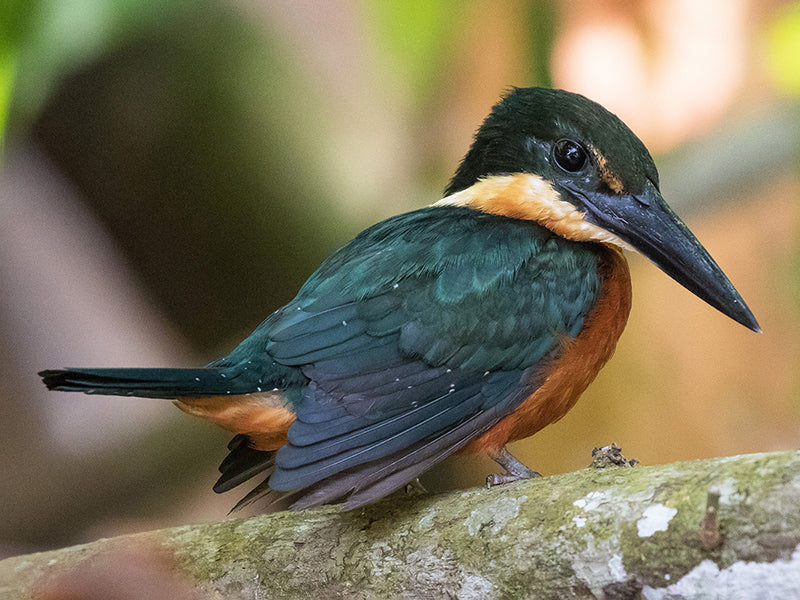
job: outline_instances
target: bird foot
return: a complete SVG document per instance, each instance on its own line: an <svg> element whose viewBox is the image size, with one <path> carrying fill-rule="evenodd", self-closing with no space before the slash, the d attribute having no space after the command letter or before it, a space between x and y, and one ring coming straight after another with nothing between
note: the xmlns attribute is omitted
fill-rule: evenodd
<svg viewBox="0 0 800 600"><path fill-rule="evenodd" d="M491 456L506 472L502 474L492 474L487 477L486 482L487 488L527 479L542 477L541 474L529 468L516 459L505 447L504 447Z"/></svg>
<svg viewBox="0 0 800 600"><path fill-rule="evenodd" d="M427 489L422 485L418 478L415 479L406 484L404 488L404 491L407 496L414 496L427 495L428 493Z"/></svg>
<svg viewBox="0 0 800 600"><path fill-rule="evenodd" d="M540 473L531 470L529 475L522 476L515 474L501 474L497 473L491 474L486 478L486 485L489 489L495 486L511 483L517 481L542 477Z"/></svg>

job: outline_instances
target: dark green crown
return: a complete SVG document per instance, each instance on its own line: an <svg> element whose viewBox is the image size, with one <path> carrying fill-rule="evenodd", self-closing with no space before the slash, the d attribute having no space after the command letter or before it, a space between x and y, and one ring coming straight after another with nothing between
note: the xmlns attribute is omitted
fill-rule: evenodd
<svg viewBox="0 0 800 600"><path fill-rule="evenodd" d="M597 149L628 193L635 194L641 192L647 178L658 186L658 176L655 165L647 149L634 133L616 116L598 104L580 95L562 90L531 87L533 88L513 88L494 107L478 131L472 145L446 190L446 195L465 189L485 176L527 172L546 176L552 168L550 153L554 144L561 139L569 139Z"/></svg>

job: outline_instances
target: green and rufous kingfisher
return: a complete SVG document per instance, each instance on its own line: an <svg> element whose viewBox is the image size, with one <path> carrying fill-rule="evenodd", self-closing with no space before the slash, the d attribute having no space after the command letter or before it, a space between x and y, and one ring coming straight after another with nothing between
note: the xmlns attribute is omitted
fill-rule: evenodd
<svg viewBox="0 0 800 600"><path fill-rule="evenodd" d="M485 453L505 471L487 479L494 484L538 475L509 454L506 444L530 436L565 415L611 356L628 318L632 287L623 249L638 251L688 290L750 330L759 331L758 323L738 292L698 240L662 198L656 166L644 144L618 117L581 95L554 89L513 88L491 110L439 202L390 218L366 229L321 264L290 302L273 313L227 356L201 368L85 368L41 371L45 385L53 390L172 399L181 410L211 421L234 434L214 491L224 492L260 474L266 478L244 498L246 502L275 491L291 496L297 509L338 502L350 509L370 503L409 483L453 453Z"/></svg>

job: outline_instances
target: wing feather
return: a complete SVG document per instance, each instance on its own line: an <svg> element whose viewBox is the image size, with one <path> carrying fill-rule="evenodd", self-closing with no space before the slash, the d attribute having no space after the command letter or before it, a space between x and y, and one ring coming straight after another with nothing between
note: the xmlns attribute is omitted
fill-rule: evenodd
<svg viewBox="0 0 800 600"><path fill-rule="evenodd" d="M347 507L364 504L400 486L467 443L506 415L526 396L548 359L558 354L560 341L578 333L598 294L597 259L590 246L562 240L536 224L454 207L432 207L390 219L368 230L324 263L302 288L295 300L271 316L256 333L274 362L300 370L308 381L294 405L296 420L289 429L289 443L278 451L269 484L276 491L303 491L296 507L312 506L350 496Z"/></svg>

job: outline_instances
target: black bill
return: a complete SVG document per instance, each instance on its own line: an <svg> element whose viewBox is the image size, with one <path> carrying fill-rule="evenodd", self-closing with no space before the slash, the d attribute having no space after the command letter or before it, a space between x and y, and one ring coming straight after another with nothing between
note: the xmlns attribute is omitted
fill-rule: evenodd
<svg viewBox="0 0 800 600"><path fill-rule="evenodd" d="M586 220L614 234L635 248L676 281L705 301L739 323L756 332L761 331L756 319L734 286L695 236L665 202L654 184L649 180L643 194L610 196L602 194L588 196L584 193L580 194L586 205Z"/></svg>

